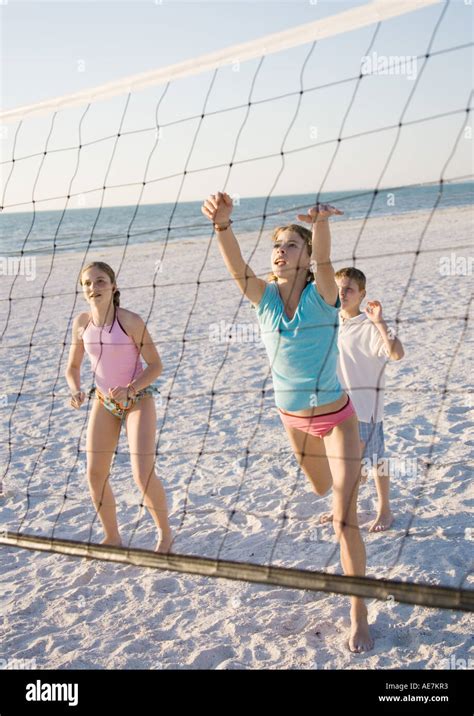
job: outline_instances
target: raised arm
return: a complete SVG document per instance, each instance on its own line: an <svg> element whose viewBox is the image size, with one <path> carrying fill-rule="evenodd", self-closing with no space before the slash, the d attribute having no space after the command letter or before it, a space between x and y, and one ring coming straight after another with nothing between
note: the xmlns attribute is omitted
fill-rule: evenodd
<svg viewBox="0 0 474 716"><path fill-rule="evenodd" d="M329 220L330 216L343 214L343 212L329 204L317 204L316 206L309 209L307 214L297 216L298 220L312 224L312 248L311 263L315 277L317 290L325 302L332 306L336 304L338 293L338 288L335 279L335 273L331 261L331 238L329 224Z"/></svg>
<svg viewBox="0 0 474 716"><path fill-rule="evenodd" d="M233 205L231 197L227 193L218 192L209 196L204 202L201 208L202 213L214 224L218 241L219 248L225 264L230 274L234 279L242 293L255 305L259 304L266 287L266 282L256 276L250 267L244 260L237 240L231 228L231 216Z"/></svg>
<svg viewBox="0 0 474 716"><path fill-rule="evenodd" d="M363 311L376 327L384 343L389 359L397 361L404 357L404 349L400 340L387 325L383 316L381 303L378 301L368 301L366 306Z"/></svg>

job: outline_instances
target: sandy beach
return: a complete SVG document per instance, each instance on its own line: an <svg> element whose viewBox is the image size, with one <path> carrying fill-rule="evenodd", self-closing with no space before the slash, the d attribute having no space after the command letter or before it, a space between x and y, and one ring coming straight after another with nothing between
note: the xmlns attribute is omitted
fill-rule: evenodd
<svg viewBox="0 0 474 716"><path fill-rule="evenodd" d="M85 260L106 260L118 274L122 306L139 313L146 321L165 365L157 401L157 471L167 491L172 528L176 531L175 552L244 561L342 573L331 525L318 526L319 515L330 508L330 497L317 497L297 468L275 407L267 358L257 332L254 312L228 277L215 241L183 238L168 245L146 244L91 251ZM349 624L347 597L204 578L34 552L0 546L0 572L3 660L32 660L38 669L237 669L241 668L362 669L450 669L472 656L473 620L471 614L368 600L369 618L375 639L373 652L353 656L345 646ZM377 495L372 479L360 488L359 509L369 576L459 586L468 571L474 541L472 474L472 314L466 322L472 283L468 260L473 216L468 207L379 218L332 222L334 267L351 265L353 253L368 279L368 298L382 301L385 319L396 328L407 353L402 361L387 367L385 418L386 455L393 459L392 500L396 521L388 533L368 534ZM0 466L8 468L0 511L0 529L65 538L101 542L102 536L85 481L86 405L78 412L69 407L65 371L73 317L87 308L76 283L84 252L36 256L34 276L3 276L0 285L0 324L4 330L2 359ZM122 434L111 477L122 535L134 547L154 549L155 533L150 515L139 511L140 495L132 480L126 437ZM254 271L262 275L269 269L270 233L240 234L237 211L234 230ZM83 388L91 386L91 369L86 358L82 368ZM461 585L472 589L472 577Z"/></svg>

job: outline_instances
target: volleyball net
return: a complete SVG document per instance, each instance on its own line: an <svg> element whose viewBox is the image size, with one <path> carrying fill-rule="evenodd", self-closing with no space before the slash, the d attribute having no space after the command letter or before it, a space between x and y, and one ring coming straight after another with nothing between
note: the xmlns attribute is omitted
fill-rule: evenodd
<svg viewBox="0 0 474 716"><path fill-rule="evenodd" d="M435 239L431 233L437 214L473 175L469 148L472 92L468 68L473 42L451 43L451 26L471 10L437 0L385 0L371 3L176 65L1 113L3 276L0 298L2 353L5 381L1 412L5 433L0 465L7 496L13 484L0 543L21 548L296 588L384 599L441 608L472 610L472 591L464 587L471 571L463 569L454 586L330 574L339 547L333 543L312 542L319 571L277 565L295 561L292 555L277 552L286 534L290 539L315 516L291 508L302 479L298 468L278 501L267 499L268 513L255 512L251 488L267 458L278 457L279 475L287 475L294 459L290 451L260 437L275 429L268 412L272 397L270 374L261 345L243 339L235 355L228 331L237 332L245 306L217 257L214 234L196 208L195 197L205 198L209 187L231 192L235 206L233 228L258 276L268 275L268 230L294 220L294 214L319 201L331 201L357 219L357 233L333 243L333 262L345 265L378 260L391 268L404 265L399 300L390 320L409 335L413 322L408 316L417 272L442 251L470 249L468 237ZM122 495L128 510L137 509L126 548L115 548L94 543L97 512L79 540L71 539L70 519L80 510L85 478L84 438L91 406L71 418L64 375L73 319L81 307L77 275L94 258L112 264L129 307L137 306L164 356L166 384L160 395L156 458L157 472L173 495L174 554L160 555L135 547L144 525L143 503ZM468 476L466 459L448 460L437 449L444 407L452 396L466 396L468 387L452 378L468 347L471 297L442 319L459 326L453 346L433 389L432 431L414 487L410 516L390 555L388 570L392 575L415 531L414 524L437 470L458 468ZM388 205L402 195L410 208L410 191L426 197L427 218L395 248L366 240L372 220L389 215ZM241 560L239 525L250 530L254 519L274 529L264 565ZM198 534L210 512L215 516L208 537L210 556L181 554L179 536ZM403 43L404 19L423 15L423 34ZM241 404L243 437L233 429L228 414L234 400ZM110 477L127 469L128 453L119 443ZM258 349L262 369L258 375L236 370L245 360L251 365ZM38 518L38 500L56 500L56 509ZM429 87L457 75L448 92L433 93ZM281 198L289 185L308 201L294 202ZM414 385L396 391L415 399L427 389ZM177 454L186 461L173 467L176 479L171 486L165 476ZM171 321L162 307L174 308L178 294L182 308ZM434 319L416 315L416 326L425 328ZM71 438L64 426L74 420L78 437ZM338 191L352 176L358 177L352 190ZM400 47L418 47L414 54L400 55ZM216 351L208 354L213 330ZM71 277L70 288L63 288L64 275ZM215 305L215 284L219 285L219 306ZM8 362L14 351L15 374Z"/></svg>

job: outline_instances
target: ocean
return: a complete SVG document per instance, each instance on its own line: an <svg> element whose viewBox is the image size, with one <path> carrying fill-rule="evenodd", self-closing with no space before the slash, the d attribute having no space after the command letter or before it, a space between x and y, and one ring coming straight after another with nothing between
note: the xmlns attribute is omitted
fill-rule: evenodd
<svg viewBox="0 0 474 716"><path fill-rule="evenodd" d="M173 241L191 237L210 237L210 224L200 211L202 201L170 203L94 208L76 208L65 211L45 211L0 214L0 255L5 256L31 255L48 254L52 252L85 251L88 245L97 248L139 243ZM368 216L380 216L430 210L437 204L438 209L450 207L472 205L474 196L474 182L444 184L441 194L439 184L380 190L376 196L369 190L358 190L322 193L318 201L332 203L344 211L344 215L333 220L340 221ZM276 196L241 198L237 202L233 213L234 229L236 233L263 230L271 230L279 225L296 222L296 214L313 205L317 196L313 194Z"/></svg>

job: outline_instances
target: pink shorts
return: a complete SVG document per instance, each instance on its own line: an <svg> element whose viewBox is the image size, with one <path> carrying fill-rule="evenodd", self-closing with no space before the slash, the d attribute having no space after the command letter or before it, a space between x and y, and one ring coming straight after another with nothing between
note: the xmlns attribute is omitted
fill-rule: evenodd
<svg viewBox="0 0 474 716"><path fill-rule="evenodd" d="M320 415L307 417L289 414L278 409L281 418L284 425L306 432L316 437L322 438L326 435L338 424L355 414L355 409L352 402L348 396L347 402L343 407L336 411Z"/></svg>

